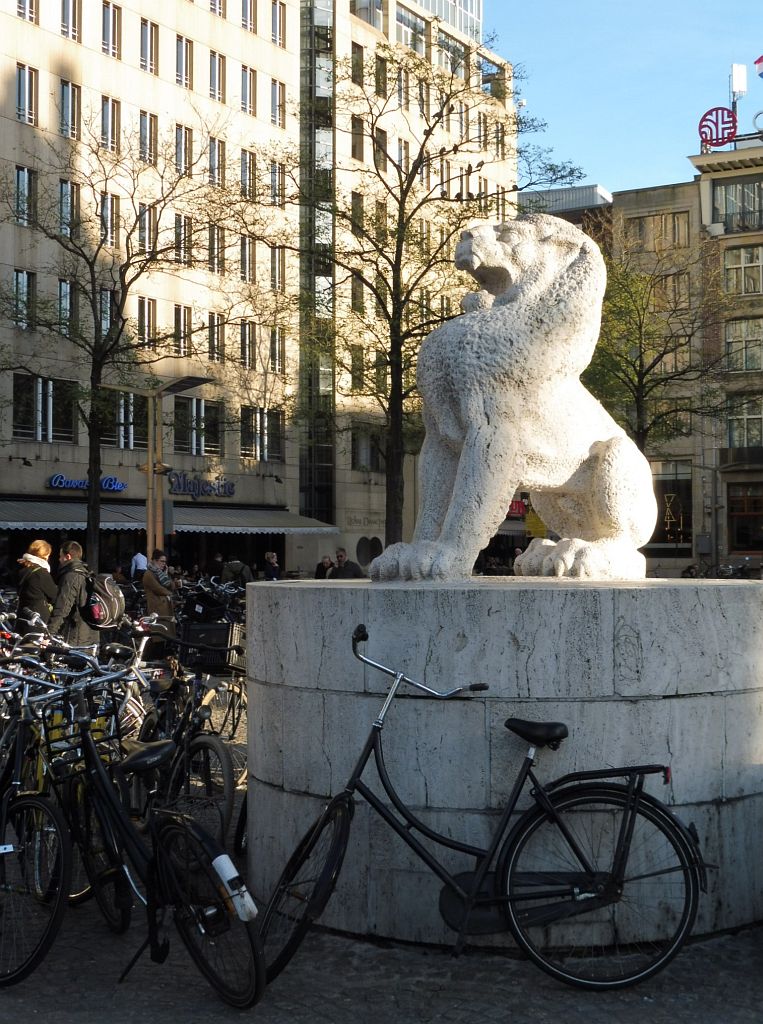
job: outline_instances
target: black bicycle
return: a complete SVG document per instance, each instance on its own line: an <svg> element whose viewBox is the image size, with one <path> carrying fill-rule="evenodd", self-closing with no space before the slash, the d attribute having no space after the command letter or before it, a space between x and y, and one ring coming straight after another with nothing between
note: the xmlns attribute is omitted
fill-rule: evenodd
<svg viewBox="0 0 763 1024"><path fill-rule="evenodd" d="M556 749L568 734L566 724L508 718L505 727L530 745L488 847L479 848L434 831L413 815L393 786L385 766L381 737L387 714L402 683L442 700L489 688L483 683L440 692L359 654L357 644L369 638L365 626L359 625L352 634L353 653L364 663L394 678L344 790L331 800L290 857L265 910L261 928L269 981L277 976L293 956L311 923L320 918L339 877L348 841L356 793L363 797L383 820L443 882L438 909L448 926L457 932L456 952L461 951L467 935L509 930L520 948L542 969L565 983L591 989L617 989L645 979L664 967L678 953L694 924L700 891L706 890L706 873L695 830L684 826L666 805L644 791L645 779L658 774L668 783L671 769L660 765L637 765L571 773L544 785L533 772L538 747ZM454 874L414 835L473 859L473 870ZM372 757L391 809L361 779ZM510 819L528 779L533 805L510 827Z"/></svg>

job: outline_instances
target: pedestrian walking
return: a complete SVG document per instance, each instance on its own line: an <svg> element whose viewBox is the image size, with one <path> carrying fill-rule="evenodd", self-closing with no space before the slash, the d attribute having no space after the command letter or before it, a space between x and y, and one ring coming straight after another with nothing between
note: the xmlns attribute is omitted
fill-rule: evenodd
<svg viewBox="0 0 763 1024"><path fill-rule="evenodd" d="M48 623L57 597L58 589L50 571L49 558L53 549L46 540L39 539L32 542L23 556L18 561L20 568L18 582L18 593L17 614L22 615L22 610L27 609L40 615L43 622Z"/></svg>
<svg viewBox="0 0 763 1024"><path fill-rule="evenodd" d="M165 627L168 636L175 637L176 633L174 609L172 595L176 587L168 571L166 553L160 549L154 549L143 578L143 585L146 598L147 610L149 614L157 613L159 622Z"/></svg>

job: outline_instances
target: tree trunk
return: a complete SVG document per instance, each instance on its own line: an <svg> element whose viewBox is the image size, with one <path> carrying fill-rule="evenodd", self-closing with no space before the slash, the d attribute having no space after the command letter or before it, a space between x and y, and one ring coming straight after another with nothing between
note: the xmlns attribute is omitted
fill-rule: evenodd
<svg viewBox="0 0 763 1024"><path fill-rule="evenodd" d="M404 436L402 362L401 354L402 348L399 332L391 330L389 362L390 380L388 414L388 429L386 449L385 542L385 546L402 541L404 492L403 466L404 462Z"/></svg>
<svg viewBox="0 0 763 1024"><path fill-rule="evenodd" d="M101 494L100 483L102 470L101 461L101 425L102 415L99 404L93 400L101 383L101 370L92 370L90 383L91 393L89 414L87 418L88 442L87 526L86 533L85 558L91 570L98 571L100 555Z"/></svg>

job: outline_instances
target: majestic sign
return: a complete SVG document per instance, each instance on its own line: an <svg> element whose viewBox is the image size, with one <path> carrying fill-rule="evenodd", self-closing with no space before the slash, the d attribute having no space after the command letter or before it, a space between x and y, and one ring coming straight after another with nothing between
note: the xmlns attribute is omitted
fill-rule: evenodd
<svg viewBox="0 0 763 1024"><path fill-rule="evenodd" d="M72 479L67 477L63 474L59 473L51 476L46 482L46 486L53 489L76 490L87 490L88 486L88 479ZM125 490L128 485L124 482L113 476L106 476L101 478L100 483L100 489L103 491L119 493Z"/></svg>
<svg viewBox="0 0 763 1024"><path fill-rule="evenodd" d="M192 477L184 472L170 472L167 476L169 495L190 496L194 501L201 497L212 497L223 498L235 496L235 483L226 480L225 476L219 475L212 480L202 478L197 475Z"/></svg>
<svg viewBox="0 0 763 1024"><path fill-rule="evenodd" d="M710 147L720 147L730 142L736 137L737 129L737 118L735 113L732 109L724 107L714 107L705 112L699 121L698 128L700 139L703 144Z"/></svg>

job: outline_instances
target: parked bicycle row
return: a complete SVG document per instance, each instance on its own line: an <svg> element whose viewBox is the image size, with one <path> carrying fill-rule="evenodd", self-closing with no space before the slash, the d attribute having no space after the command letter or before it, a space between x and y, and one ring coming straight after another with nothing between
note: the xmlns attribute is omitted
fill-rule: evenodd
<svg viewBox="0 0 763 1024"><path fill-rule="evenodd" d="M179 657L170 655L158 664L146 663L142 655L156 623L122 623L122 640L105 644L100 653L75 649L52 637L37 615L20 621L2 620L0 680L0 986L25 978L43 959L56 937L65 906L94 897L109 928L118 933L128 929L135 905L144 905L149 933L138 954L146 948L158 962L167 954L166 924L172 919L196 964L225 1000L238 1007L251 1006L262 994L264 971L257 932L252 923L257 910L223 845L233 810L234 762L223 735L234 736L245 713L244 690L235 679L211 681L197 668L192 674L182 669ZM183 651L182 641L165 640L169 647Z"/></svg>

